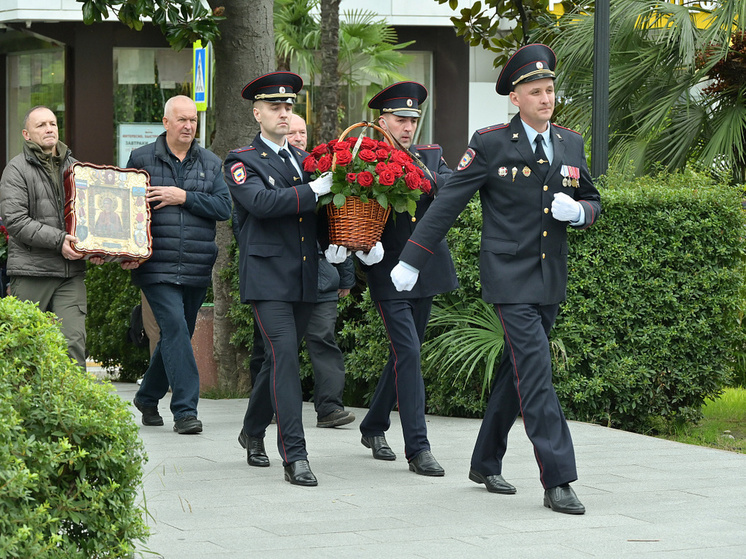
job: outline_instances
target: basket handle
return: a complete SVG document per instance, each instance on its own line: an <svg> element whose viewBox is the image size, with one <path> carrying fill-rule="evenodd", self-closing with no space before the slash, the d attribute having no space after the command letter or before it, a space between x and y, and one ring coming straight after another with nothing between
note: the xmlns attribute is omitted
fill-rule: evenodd
<svg viewBox="0 0 746 559"><path fill-rule="evenodd" d="M391 147L396 148L395 142L388 132L372 122L363 121L350 126L339 135L339 141L341 141L353 130L360 127L369 128L369 127L374 129L382 134L387 142ZM356 156L362 141L362 134L358 139L352 151L353 158ZM337 157L335 152L333 156L331 169L332 173L336 168L336 161Z"/></svg>

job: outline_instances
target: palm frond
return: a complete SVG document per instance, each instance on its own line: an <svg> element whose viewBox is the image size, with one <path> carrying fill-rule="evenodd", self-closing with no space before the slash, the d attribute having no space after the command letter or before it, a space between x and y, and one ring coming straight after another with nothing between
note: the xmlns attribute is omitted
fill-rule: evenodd
<svg viewBox="0 0 746 559"><path fill-rule="evenodd" d="M466 384L475 372L482 373L482 397L488 394L493 378L493 373L501 357L503 345L503 331L499 321L492 307L479 298L469 303L442 308L435 306L428 327L443 331L439 334L423 344L423 359L431 368L448 377L461 380Z"/></svg>

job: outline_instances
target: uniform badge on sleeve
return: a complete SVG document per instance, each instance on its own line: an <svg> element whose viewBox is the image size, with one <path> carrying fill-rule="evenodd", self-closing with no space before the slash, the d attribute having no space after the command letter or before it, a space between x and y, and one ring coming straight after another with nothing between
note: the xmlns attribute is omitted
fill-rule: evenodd
<svg viewBox="0 0 746 559"><path fill-rule="evenodd" d="M233 179L236 184L243 184L246 179L246 171L243 162L237 162L231 166L231 174Z"/></svg>
<svg viewBox="0 0 746 559"><path fill-rule="evenodd" d="M471 163L474 160L475 154L474 150L472 148L468 148L457 166L457 170L463 170L467 168Z"/></svg>

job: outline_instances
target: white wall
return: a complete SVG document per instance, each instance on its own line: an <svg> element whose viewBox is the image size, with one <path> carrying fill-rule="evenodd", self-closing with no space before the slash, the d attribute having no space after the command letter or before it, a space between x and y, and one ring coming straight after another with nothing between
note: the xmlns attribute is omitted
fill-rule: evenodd
<svg viewBox="0 0 746 559"><path fill-rule="evenodd" d="M44 21L48 22L69 21L82 21L82 3L72 0L0 0L0 22L23 21ZM109 19L117 20L111 13Z"/></svg>
<svg viewBox="0 0 746 559"><path fill-rule="evenodd" d="M451 26L450 18L454 13L447 4L440 4L435 0L381 0L377 1L371 0L341 0L340 7L340 12L356 10L372 11L378 14L393 26Z"/></svg>

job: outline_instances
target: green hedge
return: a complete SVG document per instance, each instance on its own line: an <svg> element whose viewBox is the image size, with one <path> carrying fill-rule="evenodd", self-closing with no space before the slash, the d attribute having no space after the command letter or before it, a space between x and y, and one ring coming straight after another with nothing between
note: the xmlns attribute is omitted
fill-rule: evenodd
<svg viewBox="0 0 746 559"><path fill-rule="evenodd" d="M714 183L704 175L688 172L635 178L612 175L600 184L604 214L592 229L570 232L568 296L552 333L552 347L555 358L555 385L568 417L645 432L657 418L696 420L702 402L732 381L734 368L743 376L746 369L746 345L740 322L744 315L743 238L744 216L739 189ZM340 302L338 344L345 354L347 373L345 404L366 407L388 355L388 345L382 323L366 292L364 275L359 272L359 281L351 296ZM134 349L123 341L132 299L127 293L128 277L121 285L97 269L89 275L89 344L93 357L123 361ZM430 414L480 417L484 409L483 382L492 371L476 370L468 378L456 364L446 367L428 351L423 352L423 368ZM447 235L461 285L458 291L435 297L435 315L455 309L463 315L480 295L478 260L481 229L481 205L475 196ZM253 331L251 308L238 302L237 256L224 274L232 283L234 302L228 314L238 327L231 343L251 347ZM305 395L312 396L313 372L306 356L301 357L301 372ZM431 326L426 339L432 340L449 326ZM101 309L95 305L99 296L107 302ZM112 299L112 284L122 299ZM102 313L91 328L96 309Z"/></svg>
<svg viewBox="0 0 746 559"><path fill-rule="evenodd" d="M696 420L705 398L717 396L732 379L735 352L744 347L744 334L738 322L743 284L744 218L740 189L714 183L702 174L686 172L636 178L609 176L601 187L604 214L594 228L570 234L568 297L551 336L563 344L567 358L558 361L555 371L555 385L568 417L645 432L659 417L668 420Z"/></svg>
<svg viewBox="0 0 746 559"><path fill-rule="evenodd" d="M142 511L136 504L145 453L128 406L104 384L74 365L67 356L65 339L51 314L42 314L35 305L7 297L0 301L0 423L0 557L19 558L78 558L131 557L136 541L143 541L147 534Z"/></svg>

